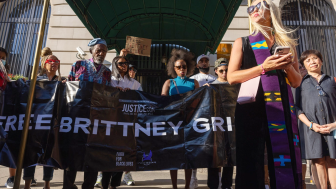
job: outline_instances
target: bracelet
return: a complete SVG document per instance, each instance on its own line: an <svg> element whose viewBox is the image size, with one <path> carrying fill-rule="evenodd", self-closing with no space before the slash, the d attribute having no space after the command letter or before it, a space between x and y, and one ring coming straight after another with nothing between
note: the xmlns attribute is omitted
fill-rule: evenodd
<svg viewBox="0 0 336 189"><path fill-rule="evenodd" d="M311 130L313 130L312 126L313 128L313 123L312 120L309 128Z"/></svg>
<svg viewBox="0 0 336 189"><path fill-rule="evenodd" d="M260 64L261 68L262 68L262 72L261 75L264 75L265 73L265 71L262 64Z"/></svg>

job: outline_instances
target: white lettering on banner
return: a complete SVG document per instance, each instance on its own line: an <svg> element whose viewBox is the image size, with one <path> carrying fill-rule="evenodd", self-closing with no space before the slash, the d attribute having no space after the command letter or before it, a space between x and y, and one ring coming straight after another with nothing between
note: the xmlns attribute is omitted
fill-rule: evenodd
<svg viewBox="0 0 336 189"><path fill-rule="evenodd" d="M23 126L24 122L25 114L19 114L19 117L18 130L23 130ZM35 117L34 116L34 114L31 114L31 118ZM32 126L29 126L29 129L32 129ZM31 123L31 119L30 118L29 123Z"/></svg>
<svg viewBox="0 0 336 189"><path fill-rule="evenodd" d="M225 131L225 129L223 129L222 124L223 126L224 122L223 118L219 117L212 117L211 119L212 121L213 131L217 131L217 126L221 131ZM217 122L218 121L220 122Z"/></svg>
<svg viewBox="0 0 336 189"><path fill-rule="evenodd" d="M0 116L0 120L6 120L6 116ZM3 122L0 122L0 126L4 125L3 124Z"/></svg>
<svg viewBox="0 0 336 189"><path fill-rule="evenodd" d="M79 128L81 128L86 134L90 134L89 130L87 128L91 123L90 119L86 118L76 118L74 129L74 133L78 133ZM80 124L80 122L87 122L84 124Z"/></svg>
<svg viewBox="0 0 336 189"><path fill-rule="evenodd" d="M199 118L195 120L193 124L193 127L196 132L202 133L206 132L210 130L210 125L209 123L205 123L199 125L205 128L203 129L199 129L197 125L199 121L200 122L208 122L209 120L205 118Z"/></svg>
<svg viewBox="0 0 336 189"><path fill-rule="evenodd" d="M8 116L7 121L5 127L5 131L9 131L9 125L14 132L16 129L14 125L16 123L17 119L18 118L14 115L12 116Z"/></svg>
<svg viewBox="0 0 336 189"><path fill-rule="evenodd" d="M227 117L227 125L228 131L232 131L232 128L231 117Z"/></svg>
<svg viewBox="0 0 336 189"><path fill-rule="evenodd" d="M146 135L149 136L166 136L168 132L165 131L167 123L174 131L174 135L178 135L179 129L182 125L184 121L179 121L176 125L172 122L160 122L146 123L146 128L142 124L130 122L118 122L102 120L94 119L92 127L92 132L91 134L88 128L92 124L89 118L84 118L76 117L73 124L73 120L71 117L62 117L60 123L60 128L59 132L67 133L71 131L73 125L74 125L73 133L78 133L80 128L84 133L89 134L97 135L99 127L104 127L104 123L106 126L106 136L111 136L111 129L112 125L118 126L122 126L123 132L124 137L128 136L128 132L129 128L134 126L134 133L135 137L139 137L140 131ZM226 131L224 128L225 122L223 118L219 117L211 117L211 123L209 123L209 119L205 118L199 118L194 121L192 127L196 132L201 133L207 132L211 129L211 125L213 131L219 131L223 132ZM6 120L6 124L4 124L4 121L0 121L0 126L5 127L5 131L13 131L22 130L25 115L20 113L18 117L14 115L6 117L7 116L0 116L0 120ZM38 114L36 120L35 130L51 130L51 122L52 114ZM227 117L226 120L227 126L227 131L233 131L232 130L232 124L231 117ZM18 129L15 127L18 122ZM34 117L34 114L31 114L31 117ZM32 126L29 126L29 129L32 129ZM43 125L50 124L47 126L41 126ZM135 107L139 109L139 106Z"/></svg>
<svg viewBox="0 0 336 189"><path fill-rule="evenodd" d="M106 136L110 136L111 130L111 125L117 125L117 122L108 121L102 120L101 123L106 124Z"/></svg>
<svg viewBox="0 0 336 189"><path fill-rule="evenodd" d="M139 130L140 130L145 134L148 136L150 136L150 130L151 132L150 127L150 123L146 123L146 128L145 128L140 125L141 124L135 123L135 137L139 137Z"/></svg>
<svg viewBox="0 0 336 189"><path fill-rule="evenodd" d="M155 107L147 106L148 105L134 104L124 104L122 112L131 113L140 113L155 112Z"/></svg>
<svg viewBox="0 0 336 189"><path fill-rule="evenodd" d="M128 125L129 126L133 126L133 123L123 122L118 122L118 125L122 125L123 127L123 136L127 136Z"/></svg>
<svg viewBox="0 0 336 189"><path fill-rule="evenodd" d="M70 117L62 117L61 121L60 128L59 132L70 132L71 128L72 120ZM66 121L68 122L65 122ZM64 128L65 127L67 128Z"/></svg>
<svg viewBox="0 0 336 189"><path fill-rule="evenodd" d="M153 136L166 136L166 132L159 132L161 133L157 132L163 130L166 128L162 127L156 127L160 125L165 125L165 122L154 122L153 125Z"/></svg>
<svg viewBox="0 0 336 189"><path fill-rule="evenodd" d="M168 122L168 124L172 127L174 131L174 135L178 135L178 130L179 128L183 122L184 121L179 121L177 125L175 126L172 122Z"/></svg>
<svg viewBox="0 0 336 189"><path fill-rule="evenodd" d="M42 115L37 115L37 117L35 129L38 130L50 130L51 126L43 126L40 124L47 124L51 125L51 120L43 120L43 118L52 118L52 114L46 114Z"/></svg>

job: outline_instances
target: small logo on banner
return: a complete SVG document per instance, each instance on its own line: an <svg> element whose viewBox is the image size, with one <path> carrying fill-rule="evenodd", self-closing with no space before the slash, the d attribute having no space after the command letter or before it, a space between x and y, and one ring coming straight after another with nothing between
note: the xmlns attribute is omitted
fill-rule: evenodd
<svg viewBox="0 0 336 189"><path fill-rule="evenodd" d="M285 121L280 121L278 122L268 122L269 133L270 132L286 132L286 128Z"/></svg>
<svg viewBox="0 0 336 189"><path fill-rule="evenodd" d="M131 100L119 99L119 102L124 103L122 109L123 114L128 115L136 115L140 114L147 115L153 115L154 112L157 107L157 103L152 101L144 100Z"/></svg>
<svg viewBox="0 0 336 189"><path fill-rule="evenodd" d="M156 161L153 161L152 158L153 154L151 150L150 151L148 154L144 153L143 154L142 158L142 162L138 162L138 164L140 164L146 166L153 164L156 164Z"/></svg>
<svg viewBox="0 0 336 189"><path fill-rule="evenodd" d="M294 143L295 146L299 146L299 136L295 134L293 139Z"/></svg>
<svg viewBox="0 0 336 189"><path fill-rule="evenodd" d="M290 155L279 155L279 158L274 158L274 165L280 167L278 166L283 167L290 166L291 164L291 162Z"/></svg>

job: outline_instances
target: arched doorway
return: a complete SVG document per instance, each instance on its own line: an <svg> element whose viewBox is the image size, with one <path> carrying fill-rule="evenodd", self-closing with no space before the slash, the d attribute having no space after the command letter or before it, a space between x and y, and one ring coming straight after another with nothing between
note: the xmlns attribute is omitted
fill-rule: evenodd
<svg viewBox="0 0 336 189"><path fill-rule="evenodd" d="M335 61L336 55L336 14L334 9L331 4L330 4L324 0L310 0L306 1L300 0L288 0L280 3L282 6L282 16L283 24L288 27L294 29L298 28L296 32L296 36L299 40L299 45L297 49L299 57L303 51L310 49L314 49L318 50L322 53L324 60L324 65L322 69L324 73L334 76L336 76L336 65Z"/></svg>
<svg viewBox="0 0 336 189"><path fill-rule="evenodd" d="M137 79L141 84L144 91L153 94L160 95L161 93L162 87L165 81L170 78L167 74L166 69L166 64L169 60L172 49L176 48L177 49L184 49L188 51L190 50L179 45L171 44L151 44L151 57L137 56L131 56L130 61L136 64L138 69L137 75ZM162 61L162 58L166 59L166 61Z"/></svg>
<svg viewBox="0 0 336 189"><path fill-rule="evenodd" d="M12 0L6 2L3 6L0 13L0 46L4 48L8 51L9 55L7 58L7 60L11 67L10 72L12 74L19 75L30 76L35 52L38 31L40 24L41 17L43 5L44 0ZM49 7L47 24L45 34L47 34L48 30L50 14L50 7ZM43 47L45 46L47 35L45 35L44 38Z"/></svg>

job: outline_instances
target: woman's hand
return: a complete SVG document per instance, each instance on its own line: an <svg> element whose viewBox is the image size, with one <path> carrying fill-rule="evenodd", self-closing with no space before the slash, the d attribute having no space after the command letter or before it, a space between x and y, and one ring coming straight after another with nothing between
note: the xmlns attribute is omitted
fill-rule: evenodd
<svg viewBox="0 0 336 189"><path fill-rule="evenodd" d="M206 86L210 87L210 84L208 83L206 83L202 86Z"/></svg>
<svg viewBox="0 0 336 189"><path fill-rule="evenodd" d="M65 79L61 81L63 82L61 83L66 83L67 81L67 79Z"/></svg>
<svg viewBox="0 0 336 189"><path fill-rule="evenodd" d="M335 123L326 124L321 126L323 131L326 132L323 134L331 134L329 133L336 129L336 123L334 122Z"/></svg>
<svg viewBox="0 0 336 189"><path fill-rule="evenodd" d="M265 71L266 72L279 69L289 69L290 65L291 67L293 63L292 60L292 54L290 53L284 56L274 55L273 55L269 57L264 61L262 65Z"/></svg>
<svg viewBox="0 0 336 189"><path fill-rule="evenodd" d="M128 56L126 55L130 52L128 50L124 49L123 48L120 52L120 55L118 56Z"/></svg>
<svg viewBox="0 0 336 189"><path fill-rule="evenodd" d="M125 92L131 89L129 88L125 88L121 91Z"/></svg>
<svg viewBox="0 0 336 189"><path fill-rule="evenodd" d="M313 123L312 130L313 130L318 133L325 134L329 134L329 131L325 130L324 127L316 123Z"/></svg>

